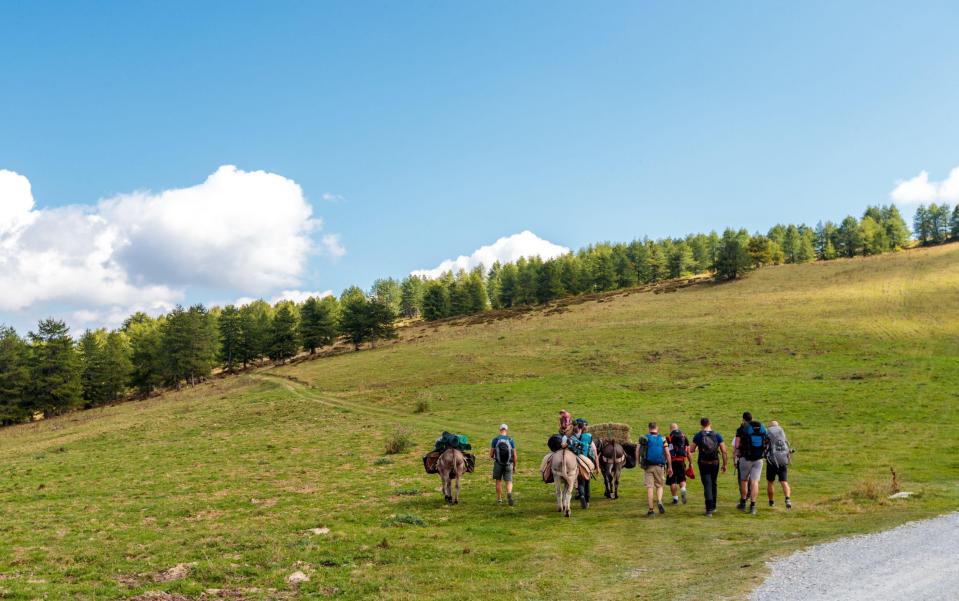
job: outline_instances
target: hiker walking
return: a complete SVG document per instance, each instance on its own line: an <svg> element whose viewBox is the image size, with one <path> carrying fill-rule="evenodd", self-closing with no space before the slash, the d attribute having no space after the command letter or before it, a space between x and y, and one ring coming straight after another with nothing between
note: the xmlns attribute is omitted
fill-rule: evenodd
<svg viewBox="0 0 959 601"><path fill-rule="evenodd" d="M743 415L743 423L737 431L734 443L734 455L737 461L737 466L739 473L740 495L740 501L736 508L745 512L747 497L750 502L749 512L753 515L757 513L756 503L759 489L759 480L762 474L763 460L766 454L768 439L767 431L761 422L754 420L750 412L746 411Z"/></svg>
<svg viewBox="0 0 959 601"><path fill-rule="evenodd" d="M512 494L513 488L513 473L515 468L517 456L515 441L508 434L508 427L507 423L501 423L499 430L499 434L491 440L490 456L493 460L493 469L492 476L495 482L497 504L502 504L502 482L506 482L507 501L509 506L513 506L514 502Z"/></svg>
<svg viewBox="0 0 959 601"><path fill-rule="evenodd" d="M647 517L655 516L654 505L654 497L660 514L665 513L665 508L662 503L662 499L665 483L666 471L670 476L672 472L671 458L666 440L659 434L656 422L649 422L648 427L648 433L642 436L637 447L637 461L644 471L644 483L647 489L648 510Z"/></svg>
<svg viewBox="0 0 959 601"><path fill-rule="evenodd" d="M592 434L586 431L588 421L582 418L577 418L573 423L573 428L571 438L573 443L570 447L574 453L589 458L593 463L593 470L597 469L598 463L598 455L595 444L592 439ZM584 479L580 478L578 482L578 493L576 498L580 500L583 508L588 508L590 500L590 479Z"/></svg>
<svg viewBox="0 0 959 601"><path fill-rule="evenodd" d="M766 474L768 499L770 508L774 506L775 479L779 479L785 498L785 507L790 510L792 506L790 497L791 491L787 474L792 452L784 431L777 421L771 421L767 432L768 442L766 457L767 461Z"/></svg>
<svg viewBox="0 0 959 601"><path fill-rule="evenodd" d="M668 447L670 452L672 472L665 482L670 486L673 505L678 505L680 496L683 504L687 504L686 475L686 462L689 461L689 466L692 466L689 450L689 441L676 423L671 423L670 428L670 433L667 439Z"/></svg>
<svg viewBox="0 0 959 601"><path fill-rule="evenodd" d="M722 436L717 432L713 431L709 417L704 417L700 419L701 429L694 437L690 449L691 453L698 453L698 464L700 476L704 488L705 506L705 517L712 517L716 509L718 475L727 471L727 448ZM720 455L722 460L720 466Z"/></svg>

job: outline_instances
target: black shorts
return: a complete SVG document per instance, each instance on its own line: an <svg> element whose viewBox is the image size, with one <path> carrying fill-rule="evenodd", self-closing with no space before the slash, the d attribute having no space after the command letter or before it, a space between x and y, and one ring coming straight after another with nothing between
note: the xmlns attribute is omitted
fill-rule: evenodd
<svg viewBox="0 0 959 601"><path fill-rule="evenodd" d="M768 462L767 461L766 476L766 481L772 483L778 478L780 482L784 482L788 481L787 475L788 465L776 466Z"/></svg>
<svg viewBox="0 0 959 601"><path fill-rule="evenodd" d="M666 485L680 484L686 482L687 478L686 477L685 469L686 464L683 462L674 462L672 464L673 474L666 479Z"/></svg>

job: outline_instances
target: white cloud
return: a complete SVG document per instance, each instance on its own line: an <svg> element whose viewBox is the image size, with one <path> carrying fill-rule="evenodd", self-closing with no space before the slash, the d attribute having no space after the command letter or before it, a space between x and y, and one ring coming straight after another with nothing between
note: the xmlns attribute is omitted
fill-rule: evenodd
<svg viewBox="0 0 959 601"><path fill-rule="evenodd" d="M311 234L321 227L298 184L280 175L259 171L246 172L231 166L222 166L199 185L156 193L138 192L102 200L95 204L36 210L28 179L18 174L0 170L0 291L0 310L19 310L41 303L56 302L74 310L73 317L78 322L112 322L134 310L162 311L183 300L189 286L259 294L299 284L310 252L324 250L346 253L335 234L326 234L321 247L316 249Z"/></svg>
<svg viewBox="0 0 959 601"><path fill-rule="evenodd" d="M913 204L937 202L959 202L959 167L955 167L950 172L947 178L941 181L930 181L928 172L924 170L914 177L907 180L899 180L890 194L891 200L903 204Z"/></svg>
<svg viewBox="0 0 959 601"><path fill-rule="evenodd" d="M269 304L274 305L278 302L288 300L298 304L303 302L311 297L322 298L333 295L332 289L320 292L316 291L285 290L267 300ZM241 297L234 302L235 306L241 306L249 304L257 300L250 297Z"/></svg>
<svg viewBox="0 0 959 601"><path fill-rule="evenodd" d="M569 248L552 243L539 237L530 231L526 230L520 233L498 239L492 244L481 247L468 256L462 255L454 259L445 260L433 269L424 269L413 271L412 274L432 278L436 278L448 271L456 272L461 269L469 270L479 265L490 266L497 261L503 263L515 261L522 257L538 256L545 260L566 254L570 252Z"/></svg>
<svg viewBox="0 0 959 601"><path fill-rule="evenodd" d="M321 200L328 202L340 202L346 200L342 195L336 194L329 192L324 192L321 196Z"/></svg>
<svg viewBox="0 0 959 601"><path fill-rule="evenodd" d="M340 234L327 234L322 237L322 248L325 253L333 258L340 258L346 254L346 250L341 241Z"/></svg>

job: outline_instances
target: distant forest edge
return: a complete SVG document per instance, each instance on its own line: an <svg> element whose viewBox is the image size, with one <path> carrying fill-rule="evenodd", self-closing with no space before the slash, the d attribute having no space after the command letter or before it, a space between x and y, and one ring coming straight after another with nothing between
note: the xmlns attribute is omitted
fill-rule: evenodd
<svg viewBox="0 0 959 601"><path fill-rule="evenodd" d="M737 279L757 268L769 265L881 254L915 245L933 245L959 240L959 208L933 204L916 209L912 234L895 205L869 207L860 219L848 215L839 225L827 221L812 228L805 225L775 225L765 234L749 235L745 229L652 240L647 238L629 243L600 243L545 261L537 257L442 275L434 280L411 275L400 281L390 278L376 280L368 293L353 285L336 297L310 298L301 304L283 300L272 306L261 299L242 306L176 308L158 318L136 312L114 330L88 330L75 342L63 320L43 319L24 339L12 328L0 326L0 423L5 425L116 401L131 395L145 396L162 389L201 382L218 368L231 373L266 360L281 364L303 351L311 353L344 340L356 347L395 337L398 316L433 320L519 306L540 304L564 297L621 289L710 272L719 280Z"/></svg>

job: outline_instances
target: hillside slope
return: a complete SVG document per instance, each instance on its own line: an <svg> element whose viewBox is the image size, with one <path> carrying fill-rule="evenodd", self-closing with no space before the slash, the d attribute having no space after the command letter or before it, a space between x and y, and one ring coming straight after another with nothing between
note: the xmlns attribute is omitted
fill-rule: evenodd
<svg viewBox="0 0 959 601"><path fill-rule="evenodd" d="M957 506L959 459L935 452L959 434L959 244L877 257L766 268L740 282L693 286L666 294L627 292L592 301L476 320L408 327L397 343L216 382L178 393L0 431L0 593L9 598L131 598L149 591L167 591L169 599L274 598L296 594L285 577L298 570L310 578L297 587L301 598L554 598L561 592L585 593L595 599L686 597L737 599L762 579L764 558L846 533L873 530ZM791 474L796 508L788 514L780 507L750 518L733 510L737 495L731 474L720 479L720 514L707 524L701 516L701 486L691 482L691 503L648 521L639 471L627 471L619 501L596 498L592 508L565 520L555 513L552 489L539 482L536 470L561 407L595 421L678 422L690 434L704 414L730 439L743 410L783 423L797 452ZM419 458L443 428L466 433L481 450L502 420L509 423L521 451L515 509L495 506L487 459L465 480L461 505L444 507L435 476L424 475ZM410 452L382 458L384 442L398 427L409 430L419 446ZM891 467L903 488L919 494L906 501L886 501ZM184 563L175 577L163 571Z"/></svg>

